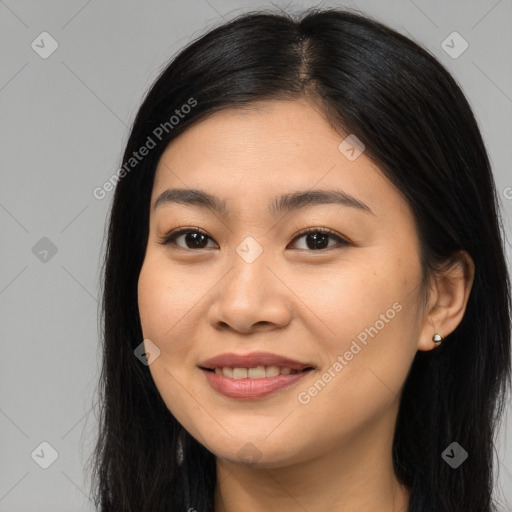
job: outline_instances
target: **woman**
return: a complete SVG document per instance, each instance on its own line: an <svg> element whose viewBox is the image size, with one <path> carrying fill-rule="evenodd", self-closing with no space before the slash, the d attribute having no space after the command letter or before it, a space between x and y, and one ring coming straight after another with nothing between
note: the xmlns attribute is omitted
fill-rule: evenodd
<svg viewBox="0 0 512 512"><path fill-rule="evenodd" d="M493 511L493 438L510 383L510 293L495 186L482 137L467 101L453 78L430 54L402 35L360 14L334 9L311 9L300 17L266 12L245 14L205 34L179 53L156 80L139 110L125 150L110 217L103 300L104 346L100 434L94 455L97 506L103 511L232 511L281 510L487 512Z"/></svg>

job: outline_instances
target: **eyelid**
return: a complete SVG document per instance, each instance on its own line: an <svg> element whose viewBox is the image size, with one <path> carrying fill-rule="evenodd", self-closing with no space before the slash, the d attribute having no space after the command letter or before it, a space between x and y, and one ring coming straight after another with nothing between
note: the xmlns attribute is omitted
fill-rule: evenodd
<svg viewBox="0 0 512 512"><path fill-rule="evenodd" d="M335 231L329 228L319 227L309 227L302 229L296 234L292 240L292 242L306 234L313 233L319 233L326 234L338 239L341 242L347 243L347 244L351 243L347 238L341 235ZM312 252L314 251L309 251Z"/></svg>
<svg viewBox="0 0 512 512"><path fill-rule="evenodd" d="M333 246L324 249L320 249L316 251L312 250L304 250L307 252L325 252L340 246L354 245L351 241L330 228L320 227L306 227L297 232L292 239L292 243L303 236L312 233L321 233L337 239L338 243ZM171 244L180 249L188 250L192 251L197 250L181 247L174 243L177 237L184 234L193 233L199 233L214 241L214 240L207 232L200 228L192 226L183 226L172 230L159 238L158 243L161 245L166 246Z"/></svg>
<svg viewBox="0 0 512 512"><path fill-rule="evenodd" d="M191 249L181 247L173 243L178 236L192 232L196 232L203 235L207 237L211 240L213 239L208 233L200 228L193 226L183 226L174 229L158 238L158 243L164 246L172 244L181 249L189 250Z"/></svg>

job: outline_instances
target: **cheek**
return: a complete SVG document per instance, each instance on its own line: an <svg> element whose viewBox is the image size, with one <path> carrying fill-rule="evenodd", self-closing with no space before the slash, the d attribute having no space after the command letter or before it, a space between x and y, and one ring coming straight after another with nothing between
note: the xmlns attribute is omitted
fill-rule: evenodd
<svg viewBox="0 0 512 512"><path fill-rule="evenodd" d="M193 287L189 278L185 284L183 274L178 270L172 271L169 265L150 255L144 262L138 281L138 305L144 339L149 339L159 347L160 354L149 366L149 371L162 398L173 415L184 425L193 430L193 410L190 406L190 395L183 390L192 388L189 373L195 362L190 359L192 332L187 333L189 316L193 311L193 305L197 303L200 290ZM199 436L204 445L205 440Z"/></svg>
<svg viewBox="0 0 512 512"><path fill-rule="evenodd" d="M155 342L159 341L165 326L163 320L165 311L174 311L168 302L169 298L165 291L167 286L166 280L158 278L159 274L157 266L146 260L143 265L139 276L138 285L138 305L143 334L144 338L148 338Z"/></svg>
<svg viewBox="0 0 512 512"><path fill-rule="evenodd" d="M187 337L183 330L187 324L183 320L204 295L205 291L201 286L201 280L198 276L192 280L187 276L186 280L182 271L154 257L150 257L145 260L141 270L138 282L138 301L139 311L144 337L151 339L164 347L172 340L177 340L176 332L180 332L180 337Z"/></svg>
<svg viewBox="0 0 512 512"><path fill-rule="evenodd" d="M329 328L328 335L321 339L326 356L325 367L330 368L337 362L343 366L342 370L338 364L333 371L336 375L340 375L345 382L340 389L358 387L352 391L362 399L366 399L381 388L384 393L398 393L416 352L419 294L417 284L420 270L412 263L408 266L398 265L399 259L382 258L378 263L375 259L369 266L361 262L356 272L332 272L329 284L323 287L324 294L310 295L317 298L317 303L322 305L317 314Z"/></svg>
<svg viewBox="0 0 512 512"><path fill-rule="evenodd" d="M402 276L389 271L389 266L382 262L378 265L372 261L365 261L361 257L358 261L351 262L344 260L342 265L327 270L322 274L317 273L307 278L301 277L295 289L300 290L299 295L324 326L330 342L334 343L338 340L346 340L356 335L380 319L380 315L391 309L388 316L394 317L396 311L392 309L395 302L403 300L404 292Z"/></svg>

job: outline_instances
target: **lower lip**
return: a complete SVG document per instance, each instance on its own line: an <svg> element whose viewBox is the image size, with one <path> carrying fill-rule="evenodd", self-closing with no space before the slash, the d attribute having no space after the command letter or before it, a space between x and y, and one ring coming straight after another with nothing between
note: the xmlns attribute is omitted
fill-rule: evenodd
<svg viewBox="0 0 512 512"><path fill-rule="evenodd" d="M257 379L243 378L245 379L237 379L229 378L211 371L201 369L213 389L219 393L230 398L249 399L254 399L266 396L278 390L291 386L310 373L313 370L308 370L293 374Z"/></svg>

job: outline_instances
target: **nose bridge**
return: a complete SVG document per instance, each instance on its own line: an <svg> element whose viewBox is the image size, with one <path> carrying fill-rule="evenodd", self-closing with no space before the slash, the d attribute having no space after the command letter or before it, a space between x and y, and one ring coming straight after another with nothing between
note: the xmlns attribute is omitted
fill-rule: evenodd
<svg viewBox="0 0 512 512"><path fill-rule="evenodd" d="M269 290L266 281L271 275L267 267L268 262L269 251L265 249L262 242L258 242L253 236L248 236L239 243L231 257L231 262L232 266L231 277L228 277L228 281L233 284L235 289L253 298L259 297L264 290Z"/></svg>
<svg viewBox="0 0 512 512"><path fill-rule="evenodd" d="M268 250L265 251L262 240L263 236L259 242L252 236L247 236L242 240L236 248L235 252L242 261L248 265L251 265L258 260L263 260L262 256L265 252L265 258L268 254Z"/></svg>

